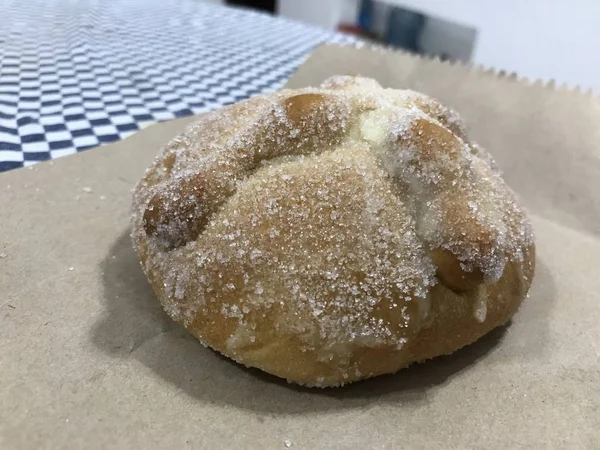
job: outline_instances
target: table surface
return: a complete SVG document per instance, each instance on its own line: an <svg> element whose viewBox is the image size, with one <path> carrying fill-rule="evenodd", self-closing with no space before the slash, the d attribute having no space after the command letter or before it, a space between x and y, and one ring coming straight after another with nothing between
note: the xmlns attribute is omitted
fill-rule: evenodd
<svg viewBox="0 0 600 450"><path fill-rule="evenodd" d="M34 0L0 0L2 15L0 22L0 172L68 155L121 139L153 123L202 112L233 103L253 95L278 89L312 50L322 42L351 42L352 38L281 18L241 9L234 9L192 0Z"/></svg>

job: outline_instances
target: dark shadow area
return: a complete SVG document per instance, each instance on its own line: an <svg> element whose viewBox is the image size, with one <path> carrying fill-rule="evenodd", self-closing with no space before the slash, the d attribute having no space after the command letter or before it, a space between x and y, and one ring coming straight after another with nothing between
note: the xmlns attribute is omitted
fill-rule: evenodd
<svg viewBox="0 0 600 450"><path fill-rule="evenodd" d="M298 414L308 412L367 407L382 401L408 406L428 402L427 397L435 394L435 390L463 372L470 370L484 358L513 358L498 350L510 326L497 328L473 344L448 356L439 357L422 364L418 364L392 375L381 376L339 388L313 389L296 386L256 369L248 369L202 346L180 326L172 322L163 310L151 289L141 269L127 230L115 243L102 263L106 312L93 331L93 342L103 351L116 357L134 358L153 370L157 374L198 401L242 408L264 414ZM543 352L543 342L547 334L547 317L554 301L549 296L553 294L554 286L548 273L542 265L538 269L537 282L540 286L525 303L517 319L518 322L529 321L525 326L533 326L541 342L526 346L529 352ZM529 354L520 351L518 357L534 358L536 354Z"/></svg>
<svg viewBox="0 0 600 450"><path fill-rule="evenodd" d="M229 6L250 8L274 14L277 8L276 0L226 0L225 4Z"/></svg>

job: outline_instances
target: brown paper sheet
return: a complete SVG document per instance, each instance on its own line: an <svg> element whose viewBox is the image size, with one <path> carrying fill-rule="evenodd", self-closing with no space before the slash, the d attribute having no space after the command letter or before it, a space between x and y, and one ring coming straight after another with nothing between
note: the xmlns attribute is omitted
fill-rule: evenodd
<svg viewBox="0 0 600 450"><path fill-rule="evenodd" d="M464 350L394 374L336 389L316 390L296 388L258 371L245 369L201 346L162 312L140 269L128 237L130 190L163 143L183 129L190 118L155 125L121 142L75 156L0 175L0 449L211 448L392 448L599 448L600 424L600 101L587 95L496 76L481 70L420 59L404 54L353 48L320 47L288 82L292 87L314 84L335 73L355 73L375 77L385 86L415 89L436 96L460 111L475 138L492 151L505 172L505 178L523 198L532 215L538 246L538 268L531 295L508 327L497 330Z"/></svg>

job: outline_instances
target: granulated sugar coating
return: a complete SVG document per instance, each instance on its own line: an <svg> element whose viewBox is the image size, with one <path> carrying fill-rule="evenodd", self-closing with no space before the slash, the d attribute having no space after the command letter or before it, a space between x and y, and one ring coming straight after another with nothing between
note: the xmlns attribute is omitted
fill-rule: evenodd
<svg viewBox="0 0 600 450"><path fill-rule="evenodd" d="M256 98L207 114L167 145L135 189L133 209L133 240L143 267L166 311L201 341L240 362L305 385L331 386L397 370L413 362L457 350L509 319L527 293L533 273L534 249L530 224L486 151L468 139L457 113L417 92L384 89L371 79L341 76L328 79L321 88L286 91Z"/></svg>

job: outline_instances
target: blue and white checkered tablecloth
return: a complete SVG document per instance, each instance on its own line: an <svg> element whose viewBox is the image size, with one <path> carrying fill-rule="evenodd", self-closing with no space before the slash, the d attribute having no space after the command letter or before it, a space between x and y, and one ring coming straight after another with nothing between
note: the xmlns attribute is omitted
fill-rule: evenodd
<svg viewBox="0 0 600 450"><path fill-rule="evenodd" d="M40 161L57 158L121 139L155 122L202 112L241 100L255 94L278 89L315 46L325 41L348 42L351 38L287 20L246 10L228 8L192 0L0 0L0 171L30 165Z"/></svg>

